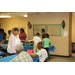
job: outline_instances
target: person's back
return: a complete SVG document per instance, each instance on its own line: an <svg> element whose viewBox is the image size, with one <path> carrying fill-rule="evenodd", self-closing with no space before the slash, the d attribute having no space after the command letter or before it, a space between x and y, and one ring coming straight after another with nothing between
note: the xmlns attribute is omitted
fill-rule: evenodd
<svg viewBox="0 0 75 75"><path fill-rule="evenodd" d="M48 53L49 47L50 43L51 45L51 39L50 41L49 36L50 35L46 34L44 39L42 40L44 43L44 50L45 48Z"/></svg>
<svg viewBox="0 0 75 75"><path fill-rule="evenodd" d="M33 37L34 47L33 49L35 53L37 49L37 53L39 50L37 47L38 42L42 41L41 40L39 36L41 34L37 33L35 37Z"/></svg>
<svg viewBox="0 0 75 75"><path fill-rule="evenodd" d="M39 60L40 62L44 62L45 60L48 56L47 51L46 50L42 48L41 51L40 49L38 53L37 53L39 56Z"/></svg>
<svg viewBox="0 0 75 75"><path fill-rule="evenodd" d="M49 45L51 42L52 41L48 38L44 38L43 40L44 44L44 48L50 47L49 46Z"/></svg>
<svg viewBox="0 0 75 75"><path fill-rule="evenodd" d="M33 37L34 44L36 44L41 41L40 37L36 36Z"/></svg>
<svg viewBox="0 0 75 75"><path fill-rule="evenodd" d="M23 51L19 53L18 56L17 56L13 59L9 62L33 62L32 58L31 57L27 52Z"/></svg>

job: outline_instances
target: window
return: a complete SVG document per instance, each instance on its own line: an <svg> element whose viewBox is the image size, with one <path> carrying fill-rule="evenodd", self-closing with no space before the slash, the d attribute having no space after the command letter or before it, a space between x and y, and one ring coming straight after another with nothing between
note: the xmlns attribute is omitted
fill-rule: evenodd
<svg viewBox="0 0 75 75"><path fill-rule="evenodd" d="M41 29L45 29L45 33L47 33L51 36L61 36L61 24L34 24L33 27L33 35L35 36L37 32L41 34L39 35L42 36L42 34Z"/></svg>

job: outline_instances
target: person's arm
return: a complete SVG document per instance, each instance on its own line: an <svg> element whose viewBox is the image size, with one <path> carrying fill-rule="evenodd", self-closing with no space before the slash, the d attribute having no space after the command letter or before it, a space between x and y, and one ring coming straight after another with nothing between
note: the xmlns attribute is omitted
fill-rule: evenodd
<svg viewBox="0 0 75 75"><path fill-rule="evenodd" d="M43 34L42 36L42 41L43 39Z"/></svg>
<svg viewBox="0 0 75 75"><path fill-rule="evenodd" d="M51 43L48 44L51 45Z"/></svg>
<svg viewBox="0 0 75 75"><path fill-rule="evenodd" d="M31 57L34 58L38 56L37 54L30 54Z"/></svg>
<svg viewBox="0 0 75 75"><path fill-rule="evenodd" d="M50 46L51 44L51 39L49 44Z"/></svg>

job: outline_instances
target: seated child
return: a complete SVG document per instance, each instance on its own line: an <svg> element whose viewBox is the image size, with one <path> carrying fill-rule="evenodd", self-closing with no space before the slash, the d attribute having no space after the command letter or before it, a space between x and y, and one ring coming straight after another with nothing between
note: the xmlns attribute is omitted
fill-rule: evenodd
<svg viewBox="0 0 75 75"><path fill-rule="evenodd" d="M46 34L44 39L42 40L44 43L44 49L46 49L47 53L49 49L49 45L51 45L51 40L49 38L49 34Z"/></svg>
<svg viewBox="0 0 75 75"><path fill-rule="evenodd" d="M47 51L44 49L43 48L44 45L43 42L40 42L36 45L38 46L39 52L38 52L35 54L31 54L30 56L34 58L38 56L39 56L39 62L44 62L48 56Z"/></svg>
<svg viewBox="0 0 75 75"><path fill-rule="evenodd" d="M36 52L36 49L38 53L39 49L37 47L38 42L42 41L41 40L39 36L41 34L37 33L36 36L33 37L34 47L33 46L33 51Z"/></svg>

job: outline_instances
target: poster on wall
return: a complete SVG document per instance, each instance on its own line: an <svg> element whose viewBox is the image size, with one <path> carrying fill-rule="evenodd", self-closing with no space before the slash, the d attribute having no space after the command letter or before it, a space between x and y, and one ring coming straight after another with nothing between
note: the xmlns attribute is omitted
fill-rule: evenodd
<svg viewBox="0 0 75 75"><path fill-rule="evenodd" d="M68 35L68 31L64 31L64 36L67 36Z"/></svg>

